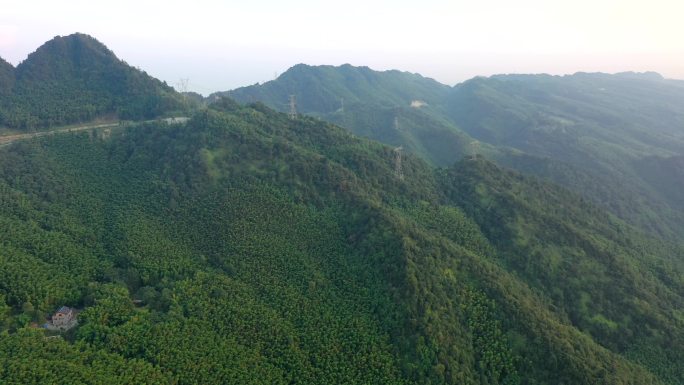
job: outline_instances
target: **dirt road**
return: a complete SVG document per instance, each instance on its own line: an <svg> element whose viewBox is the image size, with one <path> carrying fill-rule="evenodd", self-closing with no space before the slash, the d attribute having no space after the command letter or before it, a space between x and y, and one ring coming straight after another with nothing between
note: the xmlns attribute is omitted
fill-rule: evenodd
<svg viewBox="0 0 684 385"><path fill-rule="evenodd" d="M28 133L16 134L0 136L0 145L8 144L15 141L50 135L58 133L74 132L87 130L94 129L114 127L118 127L120 124L120 122L113 122L109 123L97 124L92 124L80 126L75 126L55 129L53 130Z"/></svg>

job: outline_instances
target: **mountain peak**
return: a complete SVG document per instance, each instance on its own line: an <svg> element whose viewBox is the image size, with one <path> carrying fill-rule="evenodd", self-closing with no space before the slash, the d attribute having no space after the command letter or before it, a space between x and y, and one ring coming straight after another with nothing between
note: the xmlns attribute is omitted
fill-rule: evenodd
<svg viewBox="0 0 684 385"><path fill-rule="evenodd" d="M80 33L77 33L66 36L57 36L45 43L27 57L28 58L17 67L19 77L26 73L27 67L37 66L44 67L45 71L39 71L44 74L53 73L55 61L77 67L82 67L119 61L115 54L103 44L94 38L88 35Z"/></svg>
<svg viewBox="0 0 684 385"><path fill-rule="evenodd" d="M298 63L290 68L281 75L286 77L289 75L311 73L325 73L329 74L336 73L350 73L354 72L373 73L381 73L366 66L354 66L348 63L337 66L333 65L313 65L302 63Z"/></svg>
<svg viewBox="0 0 684 385"><path fill-rule="evenodd" d="M116 58L115 54L102 43L93 37L89 35L81 33L76 33L66 36L57 36L45 43L34 52L34 54L39 52L46 51L54 53L66 53L77 54L87 52L96 52L100 54L114 58Z"/></svg>
<svg viewBox="0 0 684 385"><path fill-rule="evenodd" d="M118 59L114 53L92 36L80 33L75 33L67 36L57 36L42 45L14 69L10 66L3 66L0 62L0 85L12 100L3 114L3 124L11 127L27 129L88 121L104 115L116 116L126 119L137 119L154 117L165 111L180 108L180 97L167 85ZM9 87L4 86L3 77L8 78Z"/></svg>

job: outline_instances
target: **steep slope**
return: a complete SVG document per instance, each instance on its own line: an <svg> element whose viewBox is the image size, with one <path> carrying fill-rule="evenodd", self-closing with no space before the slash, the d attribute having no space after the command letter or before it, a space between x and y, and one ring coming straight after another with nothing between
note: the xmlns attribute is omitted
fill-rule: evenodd
<svg viewBox="0 0 684 385"><path fill-rule="evenodd" d="M518 157L498 156L501 162L513 167L524 166L521 170L550 178L581 194L634 224L659 234L669 236L680 236L684 228L683 207L671 197L658 193L658 187L665 181L657 181L633 165L641 163L641 159L657 156L674 156L684 153L684 115L681 108L684 103L684 89L679 82L666 80L656 74L578 74L568 76L528 75L506 75L474 79L454 87L445 107L454 122L475 138L492 144L510 147L536 158L549 159L533 165L528 160L521 162ZM547 163L554 163L562 166L553 166L554 172L549 173L550 167ZM600 181L601 189L594 187L596 181Z"/></svg>
<svg viewBox="0 0 684 385"><path fill-rule="evenodd" d="M322 118L343 127L348 127L355 134L395 146L401 146L410 153L417 155L434 165L445 166L450 165L464 156L476 153L496 153L495 149L485 144L479 143L457 129L448 121L440 118L438 114L431 113L423 108L419 109L410 107L374 107L361 104L347 106L344 110L323 116Z"/></svg>
<svg viewBox="0 0 684 385"><path fill-rule="evenodd" d="M645 237L606 213L585 203L581 198L552 185L527 179L515 173L498 171L492 163L479 159L465 161L445 173L444 180L448 195L474 219L495 248L499 262L545 296L579 329L589 334L602 345L645 364L675 384L684 379L684 369L678 360L684 353L679 347L655 359L653 352L668 346L674 340L684 339L681 327L682 319L678 311L684 303L684 249L663 244L658 240Z"/></svg>
<svg viewBox="0 0 684 385"><path fill-rule="evenodd" d="M186 125L147 124L101 136L97 133L55 136L0 149L0 214L0 293L6 306L0 314L14 345L0 345L0 368L35 362L35 355L49 347L98 352L119 362L146 364L171 383L380 383L453 384L514 383L633 384L682 383L676 360L681 348L682 274L667 246L653 248L646 238L565 191L534 182L479 160L437 173L417 157L407 156L402 161L403 180L396 175L393 148L349 135L344 129L310 118L291 119L258 104L247 108L225 99L210 110L199 113ZM79 329L64 340L41 340L23 327L63 303L82 308ZM31 370L36 382L46 382L59 356L46 357ZM527 246L537 246L534 260L544 272L534 276L520 266ZM7 382L23 382L20 373L0 370L0 377ZM562 238L550 232L545 224L574 230ZM534 211L512 192L533 194ZM584 264L564 276L560 270L579 261ZM632 250L650 250L637 260ZM493 224L499 216L505 225L501 231ZM619 333L634 333L621 343ZM75 363L71 376L83 372ZM566 200L571 207L560 207L558 200Z"/></svg>
<svg viewBox="0 0 684 385"><path fill-rule="evenodd" d="M684 149L684 114L681 110L684 100L684 88L678 82L668 81L655 74L591 74L580 73L570 76L526 75L506 75L474 79L454 87L449 99L447 111L453 119L474 137L492 143L514 147L535 155L550 156L576 164L611 165L629 156L681 153Z"/></svg>
<svg viewBox="0 0 684 385"><path fill-rule="evenodd" d="M679 156L663 157L656 156L648 157L638 160L634 166L641 177L653 188L655 192L673 205L678 211L684 211L684 196L681 191L684 191L684 154Z"/></svg>
<svg viewBox="0 0 684 385"><path fill-rule="evenodd" d="M450 88L431 79L415 74L397 71L375 71L365 67L356 67L349 65L335 66L311 66L300 64L291 68L275 80L259 85L255 85L217 94L227 96L244 103L262 102L279 111L289 112L289 95L295 95L297 112L319 117L344 127L359 135L397 146L402 146L411 153L417 154L434 164L444 166L449 165L474 151L473 140L441 115L439 107L448 95Z"/></svg>
<svg viewBox="0 0 684 385"><path fill-rule="evenodd" d="M118 116L124 119L140 119L154 117L168 111L177 110L183 107L181 98L167 85L128 65L119 59L102 44L90 36L82 34L75 34L64 37L58 36L43 45L30 55L15 70L15 81L10 104L4 118L4 124L11 127L26 129L31 129L91 120L108 114Z"/></svg>
<svg viewBox="0 0 684 385"><path fill-rule="evenodd" d="M636 176L632 173L628 175L614 171L609 171L599 168L591 169L546 157L535 156L514 151L501 153L495 156L496 162L526 174L536 176L553 182L570 189L622 219L649 233L662 237L673 239L679 239L682 229L682 210L676 208L676 201L670 196L665 196L655 188L646 185ZM668 179L675 175L666 176L662 173L656 173L652 175Z"/></svg>

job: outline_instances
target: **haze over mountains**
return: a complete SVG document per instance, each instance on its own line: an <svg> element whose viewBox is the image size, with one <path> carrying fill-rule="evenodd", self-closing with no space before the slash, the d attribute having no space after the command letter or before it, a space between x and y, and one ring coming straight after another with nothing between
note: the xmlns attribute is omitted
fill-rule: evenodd
<svg viewBox="0 0 684 385"><path fill-rule="evenodd" d="M450 88L419 75L395 71L381 72L346 65L341 67L297 65L276 80L223 93L241 102L260 101L280 111L288 111L288 95L295 95L299 111L339 124L357 134L406 149L439 166L450 165L465 155L482 154L507 166L552 180L581 194L626 220L647 230L664 235L682 235L684 206L675 191L681 183L678 178L654 178L651 164L676 162L684 151L684 82L664 79L655 73L591 74L580 73L568 76L528 75L506 75L473 79Z"/></svg>
<svg viewBox="0 0 684 385"><path fill-rule="evenodd" d="M684 86L653 74L513 75L474 79L452 88L415 74L364 68L297 65L272 82L230 91L203 108L120 60L98 42L86 35L73 35L49 42L16 68L0 63L0 94L5 116L31 117L27 129L106 116L143 120L112 128L39 137L0 147L0 382L9 384L138 383L179 384L684 384L684 202L681 197L684 132ZM78 328L54 335L34 327L63 304L78 309ZM191 120L172 124L150 118L183 113ZM287 116L289 95L296 95L299 116ZM78 115L84 104L92 114Z"/></svg>

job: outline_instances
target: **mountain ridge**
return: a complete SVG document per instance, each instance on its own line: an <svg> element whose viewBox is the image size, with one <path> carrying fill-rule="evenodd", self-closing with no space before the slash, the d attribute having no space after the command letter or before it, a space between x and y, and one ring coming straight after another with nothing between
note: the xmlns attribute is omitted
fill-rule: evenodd
<svg viewBox="0 0 684 385"><path fill-rule="evenodd" d="M418 155L438 166L447 167L467 155L482 154L506 166L553 180L603 206L622 218L660 235L675 237L684 233L684 209L678 200L655 192L652 178L641 174L640 168L630 166L641 158L652 156L674 156L684 153L684 137L679 129L684 126L684 117L680 107L684 102L684 90L678 82L665 79L657 73L577 73L570 75L498 75L474 78L451 87L427 82L424 87L436 86L431 92L416 91L411 98L412 83L402 85L400 78L375 82L376 95L368 96L369 88L356 95L358 102L335 105L337 109L315 109L313 104L300 110L350 129L353 133L396 146ZM294 94L298 100L336 99L337 92L351 92L341 74L325 78L324 74L331 71L342 71L342 67L326 66L324 71L310 66L298 66L295 71L287 72L278 78L288 78L287 86L292 92L286 92L278 80L225 93L241 102L261 101L278 110L288 112L287 93ZM297 78L308 79L306 71L315 72L316 84L312 86L305 80L292 84ZM593 182L601 179L611 184L598 189ZM383 96L403 87L402 92L389 99ZM411 107L410 100L427 101ZM374 72L375 77L383 77L384 72ZM268 92L278 87L279 93ZM375 100L385 100L384 106ZM390 89L384 83L393 83Z"/></svg>

